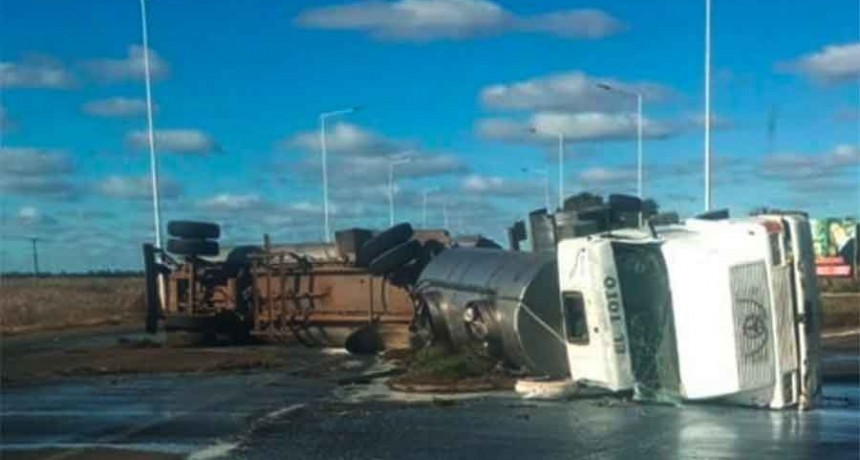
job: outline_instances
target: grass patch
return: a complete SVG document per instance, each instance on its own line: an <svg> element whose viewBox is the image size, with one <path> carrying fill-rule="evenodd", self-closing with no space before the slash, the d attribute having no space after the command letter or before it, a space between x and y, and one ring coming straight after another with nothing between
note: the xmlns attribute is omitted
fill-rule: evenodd
<svg viewBox="0 0 860 460"><path fill-rule="evenodd" d="M449 351L446 347L434 346L417 350L410 361L407 374L415 378L429 378L437 381L442 380L451 381L484 376L492 372L496 366L494 361L467 350L457 351Z"/></svg>

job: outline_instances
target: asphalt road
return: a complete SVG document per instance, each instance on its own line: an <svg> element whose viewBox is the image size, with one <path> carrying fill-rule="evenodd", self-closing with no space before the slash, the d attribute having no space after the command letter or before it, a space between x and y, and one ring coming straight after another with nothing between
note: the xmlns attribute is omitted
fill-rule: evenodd
<svg viewBox="0 0 860 460"><path fill-rule="evenodd" d="M388 392L381 382L349 383L349 377L379 370L373 360L344 356L337 369L322 376L312 368L290 371L213 375L165 375L75 378L2 389L2 458L17 458L53 447L52 458L76 458L73 453L92 448L124 449L201 458L269 459L274 458L338 459L343 458L495 458L858 458L860 447L860 388L854 383L827 383L821 408L805 413L700 405L681 407L643 405L608 397L538 403L524 400L509 392L456 398L404 397ZM295 353L321 353L311 349Z"/></svg>

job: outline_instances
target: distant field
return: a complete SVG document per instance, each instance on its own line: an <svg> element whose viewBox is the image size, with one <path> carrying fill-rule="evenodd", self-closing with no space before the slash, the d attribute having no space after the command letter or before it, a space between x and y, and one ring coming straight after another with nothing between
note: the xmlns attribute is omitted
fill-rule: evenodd
<svg viewBox="0 0 860 460"><path fill-rule="evenodd" d="M138 277L121 278L115 277L50 277L36 279L28 278L4 279L0 291L0 332L10 333L91 325L124 323L142 321L145 313L144 286L143 279Z"/></svg>
<svg viewBox="0 0 860 460"><path fill-rule="evenodd" d="M11 333L92 325L142 322L145 314L144 283L142 277L50 277L37 279L28 278L4 279L0 292L0 332ZM824 307L823 324L826 329L840 329L860 327L860 293L852 292L856 288L842 284L838 293L823 293L822 298Z"/></svg>

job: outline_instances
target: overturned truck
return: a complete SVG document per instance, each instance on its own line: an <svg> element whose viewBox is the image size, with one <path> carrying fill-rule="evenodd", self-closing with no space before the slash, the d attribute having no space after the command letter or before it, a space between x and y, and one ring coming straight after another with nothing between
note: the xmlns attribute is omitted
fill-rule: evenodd
<svg viewBox="0 0 860 460"><path fill-rule="evenodd" d="M412 289L434 339L458 348L473 348L532 375L561 379L614 392L633 392L638 399L657 401L715 401L769 408L798 407L804 409L814 406L820 391L819 363L820 309L813 264L810 228L806 215L795 213L763 215L731 220L726 212L711 213L676 224L657 227L632 225L629 216L641 210L636 198L613 195L603 208L564 217L564 223L581 218L577 228L591 228L578 235L558 238L558 228L532 228L532 243L538 251L530 253L492 249L449 248L430 261ZM540 232L553 232L552 252L547 251Z"/></svg>

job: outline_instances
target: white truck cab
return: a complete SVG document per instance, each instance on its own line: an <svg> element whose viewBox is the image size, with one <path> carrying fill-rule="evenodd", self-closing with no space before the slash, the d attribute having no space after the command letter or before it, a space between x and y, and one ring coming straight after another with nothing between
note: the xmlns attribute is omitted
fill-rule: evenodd
<svg viewBox="0 0 860 460"><path fill-rule="evenodd" d="M776 408L813 406L819 392L818 352L820 307L816 288L809 223L803 215L791 214L720 220L690 219L681 224L661 227L652 232L645 229L627 229L559 241L557 248L559 283L570 375L574 381L615 391L634 391L638 398L654 400L720 400L738 404Z"/></svg>

